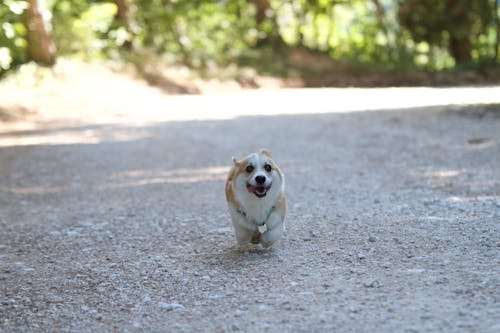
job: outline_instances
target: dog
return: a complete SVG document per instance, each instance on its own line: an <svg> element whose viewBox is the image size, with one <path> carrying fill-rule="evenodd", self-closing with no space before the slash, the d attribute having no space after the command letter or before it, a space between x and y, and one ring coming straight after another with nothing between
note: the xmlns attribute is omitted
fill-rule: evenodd
<svg viewBox="0 0 500 333"><path fill-rule="evenodd" d="M287 207L287 202L284 190L285 184L284 175L273 160L270 151L263 149L257 153L253 153L242 159L232 158L233 163L227 178L225 189L229 210L237 242L241 247L245 248L250 244L260 244L265 248L270 248L283 234L285 227L285 219Z"/></svg>

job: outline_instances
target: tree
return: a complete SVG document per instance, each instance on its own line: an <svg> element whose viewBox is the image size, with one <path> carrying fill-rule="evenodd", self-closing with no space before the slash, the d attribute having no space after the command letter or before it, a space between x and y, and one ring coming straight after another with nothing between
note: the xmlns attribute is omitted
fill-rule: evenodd
<svg viewBox="0 0 500 333"><path fill-rule="evenodd" d="M256 13L255 20L256 26L263 36L258 41L257 45L271 44L280 45L284 45L278 30L278 25L276 21L276 14L271 5L270 0L251 0L256 9Z"/></svg>
<svg viewBox="0 0 500 333"><path fill-rule="evenodd" d="M131 50L133 45L132 41L130 25L131 15L130 10L131 0L114 0L114 2L117 6L117 11L115 16L115 20L119 25L123 27L129 36L127 40L122 44L123 48L127 50Z"/></svg>
<svg viewBox="0 0 500 333"><path fill-rule="evenodd" d="M401 0L399 4L398 13L398 19L401 25L407 29L416 41L425 41L435 45L444 45L448 48L456 63L459 64L472 61L472 38L484 32L492 19L493 8L491 8L491 1L487 0Z"/></svg>
<svg viewBox="0 0 500 333"><path fill-rule="evenodd" d="M28 6L24 12L23 17L24 23L26 27L27 54L29 59L43 65L50 66L55 65L57 53L55 44L51 36L51 26L50 22L51 14L46 5L45 0L28 0Z"/></svg>

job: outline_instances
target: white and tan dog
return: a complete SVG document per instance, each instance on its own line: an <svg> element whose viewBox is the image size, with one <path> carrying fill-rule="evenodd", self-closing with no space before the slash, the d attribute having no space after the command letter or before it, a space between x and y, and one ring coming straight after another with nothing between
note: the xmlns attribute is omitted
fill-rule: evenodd
<svg viewBox="0 0 500 333"><path fill-rule="evenodd" d="M287 203L284 191L284 176L272 159L270 152L264 149L258 153L254 153L242 159L233 158L233 165L228 175L225 189L230 213L237 241L240 246L246 247L249 243L260 244L267 249L283 235ZM262 229L266 230L261 233Z"/></svg>

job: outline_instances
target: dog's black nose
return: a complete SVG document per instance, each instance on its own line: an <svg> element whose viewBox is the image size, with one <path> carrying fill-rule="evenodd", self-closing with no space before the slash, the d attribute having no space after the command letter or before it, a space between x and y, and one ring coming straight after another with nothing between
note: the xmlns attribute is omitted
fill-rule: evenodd
<svg viewBox="0 0 500 333"><path fill-rule="evenodd" d="M261 184L265 183L266 179L266 177L264 176L258 175L260 176L256 176L255 179L255 180L257 184Z"/></svg>

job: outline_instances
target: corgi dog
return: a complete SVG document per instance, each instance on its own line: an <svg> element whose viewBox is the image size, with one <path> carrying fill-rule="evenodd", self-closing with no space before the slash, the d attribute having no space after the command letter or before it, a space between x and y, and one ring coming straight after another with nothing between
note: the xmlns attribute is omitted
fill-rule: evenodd
<svg viewBox="0 0 500 333"><path fill-rule="evenodd" d="M285 182L283 174L273 160L271 154L268 150L262 149L257 153L253 153L242 159L232 158L233 164L228 175L225 188L226 196L237 242L242 247L247 247L249 243L260 244L265 248L269 248L283 235L287 203L284 191Z"/></svg>

